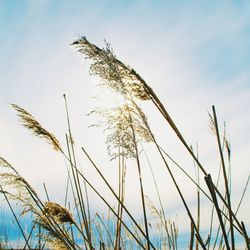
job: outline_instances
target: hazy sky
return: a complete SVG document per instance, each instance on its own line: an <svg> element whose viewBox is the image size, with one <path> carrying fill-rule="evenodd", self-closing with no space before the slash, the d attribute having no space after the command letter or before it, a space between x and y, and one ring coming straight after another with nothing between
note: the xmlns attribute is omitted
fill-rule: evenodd
<svg viewBox="0 0 250 250"><path fill-rule="evenodd" d="M151 1L147 0L135 1L110 0L102 1L69 1L55 0L19 1L0 0L0 155L13 164L33 186L42 193L42 183L45 182L53 200L63 202L66 179L66 164L61 156L55 152L43 141L33 137L18 124L15 113L10 107L9 103L16 103L29 111L50 131L54 133L65 146L64 137L67 128L62 94L66 93L68 99L73 131L77 148L84 146L100 166L112 183L117 184L117 162L109 162L102 129L87 128L94 121L85 115L97 105L92 96L103 94L95 87L99 80L90 77L88 71L89 63L69 45L83 34L92 42L103 48L105 39L110 42L118 58L135 69L157 93L190 144L199 146L199 157L210 173L216 174L219 167L219 161L215 138L209 129L207 113L215 104L221 124L226 121L230 140L232 145L232 179L234 208L239 200L239 193L243 188L249 173L250 151L250 15L250 1ZM192 160L183 158L184 151L169 128L165 125L160 116L150 104L144 104L150 123L162 146L193 174ZM172 186L166 186L170 181L155 153L149 153L169 215L182 217L183 208ZM129 162L127 184L127 202L129 207L137 207L138 197L133 196L137 179L134 162ZM176 172L190 204L195 204L194 187ZM148 166L145 165L144 173L146 194L155 201L155 194ZM246 215L250 208L248 191L240 214L249 225L250 221ZM86 174L99 188L103 187L97 180L95 172L86 166ZM79 149L78 155L81 165L85 168L86 160Z"/></svg>

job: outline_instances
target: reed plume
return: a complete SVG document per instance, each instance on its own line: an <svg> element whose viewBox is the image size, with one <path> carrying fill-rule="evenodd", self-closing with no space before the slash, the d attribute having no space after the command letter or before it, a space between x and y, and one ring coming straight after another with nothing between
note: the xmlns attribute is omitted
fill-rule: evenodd
<svg viewBox="0 0 250 250"><path fill-rule="evenodd" d="M55 136L42 127L38 121L28 112L19 106L15 104L11 104L11 105L17 112L17 114L20 118L22 125L32 131L33 134L40 137L45 139L49 144L51 144L56 151L61 151L61 148L59 142Z"/></svg>
<svg viewBox="0 0 250 250"><path fill-rule="evenodd" d="M21 206L22 210L21 211L21 215L23 215L30 211L34 212L35 214L39 213L36 208L36 204L29 194L29 189L33 190L33 192L35 192L33 188L21 177L14 174L8 173L0 173L0 185L2 188L2 190L0 190L1 193L5 193L5 194L8 198L9 199L18 202ZM7 190L11 190L12 191L7 191Z"/></svg>
<svg viewBox="0 0 250 250"><path fill-rule="evenodd" d="M48 243L48 245L52 248L50 249L57 250L68 250L69 248L66 244L59 239L52 239L48 237L45 238L45 239Z"/></svg>
<svg viewBox="0 0 250 250"><path fill-rule="evenodd" d="M90 68L90 73L97 76L101 78L102 85L116 92L120 93L127 98L131 95L137 99L142 100L150 100L150 95L146 88L145 89L144 83L139 75L134 70L117 59L110 45L106 41L106 47L102 49L91 43L84 37L82 37L71 44L75 46L80 53L85 55L85 58L92 60Z"/></svg>
<svg viewBox="0 0 250 250"><path fill-rule="evenodd" d="M103 118L97 126L105 126L105 131L109 133L106 141L109 155L113 160L120 155L126 158L136 158L136 153L135 146L140 142L149 142L153 141L152 137L148 129L145 125L139 112L139 108L131 103L126 103L120 106L108 109L102 108L98 108L91 112L91 114L99 115ZM134 141L133 134L133 129L136 136L136 141ZM118 151L119 146L122 150Z"/></svg>
<svg viewBox="0 0 250 250"><path fill-rule="evenodd" d="M44 211L44 213L49 215L53 217L54 219L60 223L65 223L69 222L71 224L75 224L74 220L71 213L65 208L58 204L54 202L45 202Z"/></svg>
<svg viewBox="0 0 250 250"><path fill-rule="evenodd" d="M11 164L4 159L5 158L0 157L0 167L12 168Z"/></svg>
<svg viewBox="0 0 250 250"><path fill-rule="evenodd" d="M23 209L21 213L21 215L23 215L29 211L34 210L35 206L35 202L30 195L31 192L34 196L38 196L36 192L33 188L17 171L11 164L4 159L5 158L0 157L0 167L7 168L11 170L12 171L5 172L1 172L0 175L0 186L2 187L2 191L0 192L5 192L6 196L8 196L11 200L20 201ZM7 191L5 190L11 190L11 192ZM37 211L34 212L37 213Z"/></svg>

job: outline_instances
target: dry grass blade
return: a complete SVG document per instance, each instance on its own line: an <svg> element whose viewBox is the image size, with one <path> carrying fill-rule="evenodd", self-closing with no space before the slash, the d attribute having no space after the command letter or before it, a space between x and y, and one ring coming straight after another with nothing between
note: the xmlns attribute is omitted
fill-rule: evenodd
<svg viewBox="0 0 250 250"><path fill-rule="evenodd" d="M19 116L24 127L25 127L32 131L34 135L41 137L47 140L53 147L56 151L60 151L61 149L59 142L55 136L42 127L38 121L28 112L22 108L15 104L11 104L12 107L17 111L17 115Z"/></svg>

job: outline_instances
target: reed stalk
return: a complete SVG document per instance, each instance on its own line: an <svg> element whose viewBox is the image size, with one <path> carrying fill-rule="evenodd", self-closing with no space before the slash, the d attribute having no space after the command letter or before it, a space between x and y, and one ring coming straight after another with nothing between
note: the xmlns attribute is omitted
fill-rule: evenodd
<svg viewBox="0 0 250 250"><path fill-rule="evenodd" d="M223 235L227 250L230 250L230 248L226 233L226 232L223 221L221 213L219 207L216 195L214 188L213 181L212 183L211 176L209 175L205 177L204 176L207 185L211 194L214 204L217 214L220 224L220 226L222 230Z"/></svg>
<svg viewBox="0 0 250 250"><path fill-rule="evenodd" d="M232 213L229 211L233 211L231 209L231 201L229 187L228 181L225 164L224 158L221 145L219 132L217 118L216 113L214 105L212 108L213 112L215 126L217 139L219 150L220 155L221 159L223 174L225 187L226 191L226 195L228 204L229 216L230 227L231 237L231 244L232 250L235 250L234 230L233 225L233 220Z"/></svg>

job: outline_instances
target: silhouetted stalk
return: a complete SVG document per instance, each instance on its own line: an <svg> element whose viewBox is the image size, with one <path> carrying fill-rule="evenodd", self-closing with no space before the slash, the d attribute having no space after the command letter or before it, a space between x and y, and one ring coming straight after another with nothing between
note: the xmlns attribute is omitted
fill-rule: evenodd
<svg viewBox="0 0 250 250"><path fill-rule="evenodd" d="M208 174L203 167L186 142L183 137L180 133L176 126L173 122L171 118L168 114L164 107L161 103L159 103L154 105L159 105L160 106L156 106L160 109L160 107L164 109L162 110L160 110L163 115L175 132L181 141L197 164L205 176L209 175ZM240 229L241 230L242 230L241 225L237 218L233 212L224 198L216 186L213 183L214 189L215 191L220 198L221 200L227 208L229 212L230 216L232 216ZM156 95L154 96L157 98L158 102L159 100ZM241 232L240 232L241 234L243 233ZM230 217L229 220L230 222Z"/></svg>
<svg viewBox="0 0 250 250"><path fill-rule="evenodd" d="M75 239L73 229L71 223L70 225L70 231L72 240L75 245ZM83 234L77 224L76 223L74 224L80 233ZM70 202L68 202L68 208L70 212L70 207L71 209L70 205ZM86 243L85 245L85 246L87 250Z"/></svg>
<svg viewBox="0 0 250 250"><path fill-rule="evenodd" d="M125 184L126 170L126 166L125 159L126 158L122 157L122 183L121 196L121 200L122 204L124 204L125 196ZM121 249L121 245L120 247L121 241L121 231L122 227L121 226L121 222L119 222L119 241L118 239L119 245L119 249ZM123 206L120 206L120 215L119 215L122 221L123 211Z"/></svg>
<svg viewBox="0 0 250 250"><path fill-rule="evenodd" d="M144 81L136 71L125 65L115 57L113 53L111 48L107 45L106 49L101 49L93 44L89 43L85 36L71 44L78 48L78 51L86 55L86 57L94 61L90 69L93 74L101 77L104 81L104 85L123 95L126 99L128 92L131 92L131 95L140 100L151 100L157 108L174 131L177 136L182 143L184 145L203 173L206 178L208 174L197 158L190 149L189 146L180 132L170 116L161 102L150 86ZM231 209L231 204L228 204L226 200L216 186L215 187L213 183L213 188L226 207L229 212L229 220L231 224L231 228L232 230L233 217L235 221L242 232L241 225ZM127 79L132 81L133 86L131 88L130 82L127 83ZM227 218L227 216L223 215Z"/></svg>
<svg viewBox="0 0 250 250"><path fill-rule="evenodd" d="M67 134L66 135L66 140L68 153L69 157L69 161L73 178L73 184L71 181L72 188L72 192L74 196L75 206L76 207L80 225L81 229L80 232L82 232L82 236L85 238L83 225L85 226L85 231L87 235L88 240L90 243L88 235L86 224L87 224L85 215L83 205L80 199L80 195L79 190L78 183L76 179L76 175L75 170L73 166L75 166L72 161L71 152L69 146L69 142ZM80 207L80 211L79 212L79 205ZM80 212L81 211L81 215L80 217ZM82 216L82 219L81 221L81 217ZM76 190L76 195L75 193ZM82 222L83 219L83 223ZM84 243L85 245L85 242Z"/></svg>
<svg viewBox="0 0 250 250"><path fill-rule="evenodd" d="M174 235L175 241L176 249L178 249L178 243L177 239L178 235L178 230L175 224L175 222L173 222L174 230Z"/></svg>
<svg viewBox="0 0 250 250"><path fill-rule="evenodd" d="M200 185L200 181L199 168L197 167L196 179L197 187L197 228L199 232L200 230L200 191L199 187ZM197 240L196 243L196 250L199 250L199 245ZM196 166L194 161L194 167L196 171ZM197 160L198 158L198 148L197 150Z"/></svg>
<svg viewBox="0 0 250 250"><path fill-rule="evenodd" d="M120 146L118 149L118 196L121 201L121 188L122 190L121 184L122 186L121 181L121 163ZM120 245L120 222L121 221L117 220L116 227L115 245L114 249L118 249ZM118 212L117 212L120 218L120 213L121 207L118 201Z"/></svg>
<svg viewBox="0 0 250 250"><path fill-rule="evenodd" d="M160 150L162 151L164 155L166 155L169 160L170 158L170 162L171 161L184 173L197 188L212 202L212 200L209 196L194 179L182 168L184 167L182 167L167 153L166 152L163 148L159 146Z"/></svg>
<svg viewBox="0 0 250 250"><path fill-rule="evenodd" d="M246 183L242 194L240 200L236 209L236 214L237 214L240 207L243 199L245 195L249 182L250 178L250 174L249 173L247 180L247 182Z"/></svg>
<svg viewBox="0 0 250 250"><path fill-rule="evenodd" d="M150 242L149 238L148 225L146 211L145 202L143 186L142 181L141 169L140 164L138 152L137 146L135 146L136 152L136 156L137 154L136 158L138 170L139 178L140 187L142 203L143 209L143 213L145 229L147 238L147 249L150 249Z"/></svg>
<svg viewBox="0 0 250 250"><path fill-rule="evenodd" d="M188 177L197 187L209 200L210 201L213 203L213 201L208 195L193 179L176 161L160 147L161 150L174 164ZM212 225L213 215L213 211L212 209L212 214L211 218L209 234L210 236L212 233ZM218 175L216 187L218 187L218 185L220 174L221 167L220 165L219 173ZM229 219L225 213L224 211L220 210L220 211L227 220L229 220ZM234 227L240 234L242 234L241 229L239 229L235 224ZM218 230L217 232L215 242L216 244L216 240L218 236ZM210 246L210 240L208 243L208 250ZM234 217L236 216L237 212L237 210L236 209L236 213ZM246 190L246 186L244 190L245 192Z"/></svg>
<svg viewBox="0 0 250 250"><path fill-rule="evenodd" d="M78 245L72 242L71 241L67 233L63 230L62 229L56 220L51 215L46 213L45 211L46 209L43 204L41 200L39 198L30 188L26 186L26 188L31 197L36 204L39 209L43 214L49 223L48 226L56 233L58 237L63 243L69 247L71 246L73 249L77 249L75 247L77 246L78 248ZM74 224L78 230L79 230L79 229L76 224ZM85 240L87 240L86 237ZM93 248L94 247L90 248L93 249ZM82 231L78 231L80 232Z"/></svg>
<svg viewBox="0 0 250 250"><path fill-rule="evenodd" d="M248 236L245 226L243 220L241 223L242 225L244 237L246 244L247 250L250 250L250 238Z"/></svg>
<svg viewBox="0 0 250 250"><path fill-rule="evenodd" d="M101 242L104 242L103 235L101 232L101 228L99 224L96 223L95 218L96 217L94 217L91 222L92 224L92 228L95 228L97 232L97 236L96 234L92 235L95 237L93 237L93 241L95 241L95 245L96 245Z"/></svg>
<svg viewBox="0 0 250 250"><path fill-rule="evenodd" d="M216 107L212 106L214 119L215 126L217 139L220 155L221 159L223 174L224 178L224 182L226 191L227 203L228 201L229 218L231 234L231 244L232 250L236 250L235 249L234 233L233 222L232 213L230 212L231 210L231 200L230 195L228 182L226 170L223 154L221 145L219 132L217 118L215 108Z"/></svg>
<svg viewBox="0 0 250 250"><path fill-rule="evenodd" d="M103 227L107 233L110 243L111 242L113 249L116 249L114 245L114 240L113 240L109 230L102 219L98 213L96 213L97 217L103 226Z"/></svg>
<svg viewBox="0 0 250 250"><path fill-rule="evenodd" d="M170 224L170 232L173 244L173 250L177 250L178 249L177 238L178 233L176 229L175 223L173 222L171 223Z"/></svg>
<svg viewBox="0 0 250 250"><path fill-rule="evenodd" d="M66 207L67 206L68 198L69 189L70 183L70 172L68 168L67 170L67 174L68 172L67 177L66 188L65 193L64 206Z"/></svg>
<svg viewBox="0 0 250 250"><path fill-rule="evenodd" d="M212 183L211 176L209 175L205 177L204 178L211 194L214 204L217 214L219 220L223 235L227 250L231 250L230 249L226 233L223 221L219 207L217 200L216 194L214 188L213 181Z"/></svg>
<svg viewBox="0 0 250 250"><path fill-rule="evenodd" d="M79 179L79 175L77 171L76 170L76 174L75 172L77 183L74 185L76 185L79 191L79 195L80 195L78 198L82 212L84 224L85 225L85 229L87 236L89 240L90 243L91 241L91 230L90 221L88 221L88 219L85 204L83 197L81 184ZM71 150L73 158L74 164L76 166L75 152L74 149L72 142L71 144L70 142L71 146ZM87 194L87 191L85 190L86 191L85 193ZM89 207L88 204L87 207ZM90 214L89 211L88 214ZM88 199L87 200L88 202Z"/></svg>
<svg viewBox="0 0 250 250"><path fill-rule="evenodd" d="M98 196L112 212L115 216L115 217L119 219L119 217L112 207L109 204L106 200L88 180L76 167L77 166L72 165L72 166L78 173L81 177L88 185ZM136 241L139 245L145 249L141 242L138 240L132 232L122 220L121 221L121 222L123 225L131 235ZM144 236L145 238L145 233L140 229L138 225L124 205L122 204L123 207L126 212L134 223L137 224L137 227ZM99 170L96 165L93 165L96 169L100 175L102 175L102 176L109 186L110 190L114 192L110 185L108 183ZM70 162L70 160L66 154L61 150L61 152L68 161ZM94 163L83 148L82 147L83 152L87 155L92 164ZM118 199L116 194L114 193L114 194L116 197ZM117 200L120 202L122 201Z"/></svg>
<svg viewBox="0 0 250 250"><path fill-rule="evenodd" d="M48 226L57 233L57 235L62 242L69 247L71 246L74 249L79 246L70 239L68 234L62 229L57 221L51 215L46 213L45 211L46 209L43 204L39 197L35 195L29 190L27 191L31 194L30 195L40 210L46 218L49 223ZM77 224L74 223L74 224L79 231L80 232L81 232L78 227ZM85 236L85 240L87 240L86 238ZM93 248L94 247L90 248L93 249Z"/></svg>
<svg viewBox="0 0 250 250"><path fill-rule="evenodd" d="M224 124L223 141L222 149L224 150L225 145L226 147L228 152L228 159L230 162L230 154L229 150L228 145L226 145L226 137L225 132L226 134L225 126ZM218 188L220 177L221 172L222 168L222 164L220 162L220 165L217 179L216 183L216 187L218 190ZM220 225L219 225L217 230L215 239L213 249L215 249L219 235L220 229ZM213 117L209 114L212 124L211 128L214 133L216 133L215 125ZM210 236L212 233L212 226L214 210L214 206L213 205L212 212L210 226ZM228 219L227 216L224 211L226 207L224 205L221 211L221 212L229 221L229 217ZM222 234L221 239L219 244L221 245L223 236ZM230 177L230 170L228 173L228 180ZM210 241L208 244L208 249L210 246Z"/></svg>
<svg viewBox="0 0 250 250"><path fill-rule="evenodd" d="M240 200L236 209L236 216L238 212L238 211L240 207L246 191L249 183L250 178L250 174L249 174L242 194ZM250 241L248 237L247 238L246 229L242 227L243 231L243 235L246 242L248 242L247 249L249 250L250 246L248 245L250 245ZM241 225L244 226L244 224L245 223L241 222Z"/></svg>
<svg viewBox="0 0 250 250"><path fill-rule="evenodd" d="M152 140L156 147L168 171L173 182L182 201L185 208L190 219L193 223L197 234L197 239L201 245L203 249L206 249L195 223L191 213L185 200L179 187L168 164L161 151L161 149L157 142L156 141L154 136L147 122L143 116L142 112L140 112L140 110L136 104L132 99L131 101L137 109L139 113L142 117L142 119L151 136ZM192 153L194 155L191 149L189 147L189 149ZM198 159L194 156L197 160L198 162Z"/></svg>
<svg viewBox="0 0 250 250"><path fill-rule="evenodd" d="M213 201L202 188L198 185L196 181L194 181L192 177L175 161L174 160L169 154L168 154L158 145L160 150L177 166L190 180L194 183L199 190L201 190L204 195L212 202L214 202ZM152 132L151 131L151 130L147 123L145 123L145 124L148 129L148 130L152 136L153 137L154 137ZM218 193L218 194L224 203L224 204L226 203L225 200L220 193ZM238 221L235 215L232 212L232 216L235 218L236 222ZM229 220L226 215L223 211L221 211L224 216ZM234 226L242 235L242 232L234 225ZM217 188L216 186L215 189L219 192ZM195 157L197 160L198 162L198 159L195 155ZM194 152L190 149L192 152L192 153ZM197 163L196 160L195 162ZM237 224L239 225L238 222Z"/></svg>
<svg viewBox="0 0 250 250"><path fill-rule="evenodd" d="M67 183L68 187L70 185L72 191L73 199L75 205L76 211L76 215L78 219L81 229L77 231L79 231L79 232L83 237L83 238L87 237L84 235L83 223L82 223L80 214L79 209L78 203L75 192L75 187L72 182L72 179L70 175L69 170L68 171L68 178ZM87 248L86 241L84 241L84 244L87 250ZM66 203L66 202L67 201L65 197L65 202ZM65 203L65 207L68 205L66 204ZM67 138L66 136L66 140L67 142Z"/></svg>
<svg viewBox="0 0 250 250"><path fill-rule="evenodd" d="M145 227L147 243L147 249L150 250L150 242L149 237L148 226L146 210L145 204L144 191L143 187L142 178L140 162L138 150L137 144L136 137L133 125L133 122L130 114L129 113L130 125L132 131L133 139L133 141L136 154L136 161L138 170L139 180L141 196L141 198L143 210L144 223Z"/></svg>
<svg viewBox="0 0 250 250"><path fill-rule="evenodd" d="M108 182L99 169L92 159L88 154L84 148L82 146L82 150L85 154L102 179L110 190L119 203L120 203L124 210L136 226L136 227L141 233L146 239L147 237L146 235L134 218L125 206L121 201L113 189ZM154 249L155 249L152 243L150 241L150 246ZM141 246L141 243L140 244Z"/></svg>
<svg viewBox="0 0 250 250"><path fill-rule="evenodd" d="M45 183L43 183L43 185L45 192L47 200L48 201L50 201L49 197Z"/></svg>
<svg viewBox="0 0 250 250"><path fill-rule="evenodd" d="M27 241L28 243L31 237L33 232L36 225L36 222L34 222L31 229L27 239ZM23 248L24 250L26 248L27 244L26 242ZM39 235L39 239L40 241L40 237ZM0 247L0 249L1 249L1 248Z"/></svg>
<svg viewBox="0 0 250 250"><path fill-rule="evenodd" d="M163 116L174 131L177 136L185 147L189 153L195 161L205 176L209 175L208 174L197 158L188 145L184 138L175 124L171 117L168 113L164 106L159 99L150 86L134 71L133 70L133 74L137 76L143 84L145 88L145 89L149 96L151 100ZM226 205L229 210L230 216L234 217L234 218L238 225L241 230L241 225L237 219L229 206L217 188L214 185L214 188L216 192L219 196L223 203Z"/></svg>
<svg viewBox="0 0 250 250"><path fill-rule="evenodd" d="M204 250L205 249L206 249L203 242L198 230L195 224L195 222L189 208L179 187L178 183L177 183L173 174L162 152L160 147L156 141L152 132L147 123L145 121L145 125L147 126L149 133L150 133L154 143L162 159L169 174L175 186L180 197L188 215L190 219L194 226L195 230L197 234L197 239Z"/></svg>
<svg viewBox="0 0 250 250"><path fill-rule="evenodd" d="M119 218L118 214L117 214L111 206L106 200L88 180L73 164L72 166L78 173L81 177L88 185L98 196L105 204L115 216L117 218ZM142 248L145 249L145 248L142 244L135 236L132 232L122 220L121 221L121 222L123 225L131 235ZM137 224L137 227L144 236L145 238L145 233L140 229L138 225L124 205L121 203L123 207L123 208L132 220L133 222ZM87 155L92 164L94 163L83 148L82 147L83 152ZM71 161L63 151L61 151L65 158L69 161ZM93 165L99 173L100 174L103 176L100 171L97 167L96 165ZM118 201L121 202L118 198L118 196L114 193L113 193ZM110 190L114 192L110 185L108 184L110 189ZM106 179L103 177L106 183L107 182ZM151 246L152 248L152 245Z"/></svg>
<svg viewBox="0 0 250 250"><path fill-rule="evenodd" d="M162 224L167 234L168 244L170 249L173 244L172 239L171 239L169 231L167 226L167 222L166 218L165 213L162 202L158 187L156 179L154 174L153 169L150 162L147 154L145 150L143 148L143 151L146 157L148 164L150 168L151 174L153 178L154 183L156 190L158 199L160 204L160 208L161 210L162 216L159 216Z"/></svg>
<svg viewBox="0 0 250 250"><path fill-rule="evenodd" d="M78 171L75 172L73 168L72 167L72 172L74 176L74 181L76 189L80 207L84 224L85 228L85 229L89 243L91 243L91 230L90 225L87 218L86 211L83 198L79 176ZM64 94L63 96L64 98L66 114L68 129L69 133L69 137L67 141L67 146L69 142L70 146L71 144L71 150L73 158L74 165L77 166L76 163L75 152L73 143L73 139L70 121L67 103L66 95Z"/></svg>
<svg viewBox="0 0 250 250"><path fill-rule="evenodd" d="M194 226L195 230L197 234L197 238L200 244L204 250L206 249L203 242L198 230L195 224L193 217L185 200L180 189L178 184L177 183L169 166L160 149L156 141L154 141L155 144L158 150L165 165L175 186L180 197L188 215L190 219Z"/></svg>
<svg viewBox="0 0 250 250"><path fill-rule="evenodd" d="M194 234L195 230L194 232L194 226L192 222L192 220L190 224L191 224L190 237L190 239L189 250L193 250L194 240Z"/></svg>
<svg viewBox="0 0 250 250"><path fill-rule="evenodd" d="M124 157L122 157L122 161L121 182L121 200L122 204L124 204L125 194L125 182L126 170L126 166ZM118 221L118 249L122 248L121 247L120 244L121 246L121 234L122 230L121 223L122 222ZM120 210L119 212L121 213L119 215L120 217L122 221L123 211L123 207L119 204Z"/></svg>
<svg viewBox="0 0 250 250"><path fill-rule="evenodd" d="M209 233L210 237L212 235L213 225L214 210L215 208L213 203L213 205L211 214L210 225ZM218 188L220 178L221 168L221 163L219 169L219 170L216 182L216 187ZM220 228L220 224L219 227L218 227L214 243L213 249L214 249L218 239L219 230ZM209 250L210 246L210 240L208 243L208 250Z"/></svg>
<svg viewBox="0 0 250 250"><path fill-rule="evenodd" d="M38 228L38 236L39 234L38 239L38 249L40 250L41 248L41 226L39 223Z"/></svg>
<svg viewBox="0 0 250 250"><path fill-rule="evenodd" d="M8 205L15 220L22 235L22 237L23 237L25 241L25 246L26 244L29 248L29 249L31 248L26 237L21 225L20 224L20 223L12 207L6 194L1 185L0 187L2 195L3 194Z"/></svg>
<svg viewBox="0 0 250 250"><path fill-rule="evenodd" d="M229 165L227 176L229 193L231 193L231 172L230 157L231 153L228 141L226 137L226 133L225 124L224 122L223 137L221 149L222 153L224 150L224 148L226 148L228 157ZM230 213L226 211L228 211L227 206L224 205L221 211L223 215L226 214L227 214L224 219L224 227L226 228L227 221L231 220L230 219L230 217L228 220L228 213ZM217 138L216 131L216 127L214 119L211 115L210 117L212 122L212 127L213 131ZM220 229L220 225L219 225L216 236L214 244L214 248L215 248L219 235ZM221 161L220 166L219 173L216 185L217 189L218 187L220 174L222 167L222 163ZM219 246L219 248L222 248L223 240L223 233L220 237ZM231 232L230 227L227 233L227 237ZM225 193L225 200L227 196Z"/></svg>
<svg viewBox="0 0 250 250"><path fill-rule="evenodd" d="M26 187L31 197L36 204L39 209L43 214L49 223L47 226L49 226L56 234L59 239L70 249L76 249L74 244L71 241L68 236L62 229L52 216L48 215L50 214L45 213L45 208L43 204L37 195L36 195L27 187Z"/></svg>
<svg viewBox="0 0 250 250"><path fill-rule="evenodd" d="M119 155L118 166L119 174L118 172L119 182L119 199L120 199L122 203L124 203L125 187L125 182L126 166L124 160L123 153L121 156L120 151L120 146L119 148ZM120 248L121 234L121 224L120 220L117 220L116 227L116 233L115 244L115 248L113 249L118 249ZM123 209L119 202L118 203L118 214L120 219L122 219Z"/></svg>

